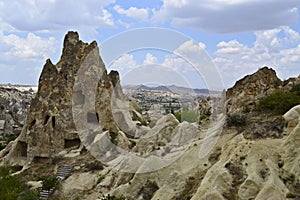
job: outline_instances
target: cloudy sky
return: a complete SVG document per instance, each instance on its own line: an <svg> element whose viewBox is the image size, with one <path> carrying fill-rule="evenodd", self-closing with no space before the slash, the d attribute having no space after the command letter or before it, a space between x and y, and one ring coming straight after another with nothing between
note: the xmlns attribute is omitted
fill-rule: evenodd
<svg viewBox="0 0 300 200"><path fill-rule="evenodd" d="M155 0L28 0L0 0L0 83L12 83L36 85L41 69L48 57L56 64L61 53L63 37L68 30L74 30L78 31L82 40L89 42L96 40L100 47L100 51L108 69L117 69L125 80L131 80L130 84L137 84L130 78L139 76L139 80L143 80L142 74L152 74L153 79L146 82L159 82L163 84L179 84L177 75L182 76L191 87L198 87L219 81L218 75L222 79L226 88L232 86L236 80L265 66L273 67L281 79L300 75L300 27L299 16L300 0ZM148 27L156 27L162 30L154 33ZM168 82L162 82L164 73Z"/></svg>

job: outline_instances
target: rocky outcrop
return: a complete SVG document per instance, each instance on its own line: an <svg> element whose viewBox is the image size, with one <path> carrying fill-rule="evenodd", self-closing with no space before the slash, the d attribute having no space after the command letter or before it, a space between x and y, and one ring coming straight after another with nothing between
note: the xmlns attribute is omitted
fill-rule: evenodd
<svg viewBox="0 0 300 200"><path fill-rule="evenodd" d="M0 137L5 137L10 135L14 135L18 136L20 133L25 123L27 112L30 106L31 101L35 94L28 86L28 90L22 91L16 88L18 86L8 85L2 85L0 88Z"/></svg>
<svg viewBox="0 0 300 200"><path fill-rule="evenodd" d="M287 92L289 91L295 86L300 84L300 76L296 77L295 77L287 79L288 80L283 81L283 91Z"/></svg>
<svg viewBox="0 0 300 200"><path fill-rule="evenodd" d="M273 69L266 67L262 67L264 68L259 69L255 74L249 75L238 81L236 83L233 87L227 90L226 95L228 102L228 112L231 113L241 112L244 110L251 110L259 99L269 94L277 88L282 85L282 81L277 77L276 73Z"/></svg>
<svg viewBox="0 0 300 200"><path fill-rule="evenodd" d="M62 55L58 63L54 65L49 58L43 68L39 81L39 85L37 93L31 104L29 112L24 126L20 135L17 140L2 152L2 157L4 156L13 164L23 165L32 161L38 161L50 158L62 151L66 149L77 148L82 145L88 145L99 132L108 131L116 137L118 137L119 131L123 130L124 132L129 134L134 131L135 125L132 121L128 109L129 105L124 96L120 85L118 72L113 71L108 74L99 54L99 50L96 41L89 44L79 40L79 35L75 32L68 32L64 40ZM87 130L94 130L94 136Z"/></svg>

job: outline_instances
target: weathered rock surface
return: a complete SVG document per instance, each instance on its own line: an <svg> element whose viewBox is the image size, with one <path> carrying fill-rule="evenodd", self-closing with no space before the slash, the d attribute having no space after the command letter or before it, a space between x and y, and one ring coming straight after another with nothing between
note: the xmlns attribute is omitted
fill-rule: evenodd
<svg viewBox="0 0 300 200"><path fill-rule="evenodd" d="M18 139L0 153L13 164L23 165L32 161L32 165L48 167L54 163L48 162L34 163L57 155L64 155L59 162L68 162L68 165L74 165L74 171L61 185L57 192L59 196L70 199L98 199L104 194L124 196L129 200L199 200L203 199L220 200L246 200L250 199L261 200L285 199L292 196L296 199L300 197L300 159L299 136L300 132L299 105L292 109L283 116L289 123L288 127L282 126L282 122L262 120L267 115L261 114L246 122L248 129L263 135L262 137L251 137L256 134L247 135L242 125L239 129L223 127L224 115L220 114L212 117L217 118L215 126L211 127L205 123L201 127L185 122L181 123L171 114L162 117L151 129L147 124L138 108L123 95L118 73L113 71L108 74L100 57L96 43L86 44L79 40L77 32L69 32L65 38L63 54L60 61L54 66L48 59L41 75L37 94L32 103L22 132ZM258 99L270 93L277 87L284 87L272 69L262 68L258 72L243 79L227 92L230 113L240 113L245 106L253 106ZM203 114L209 114L207 108L210 102L204 102ZM280 131L267 131L270 127ZM81 145L86 148L73 150ZM119 148L126 154L118 154ZM137 156L129 156L129 152ZM107 163L100 163L106 159ZM264 125L256 122L262 121Z"/></svg>
<svg viewBox="0 0 300 200"><path fill-rule="evenodd" d="M75 173L66 179L62 187L62 191L63 195L68 195L68 197L72 199L72 198L76 197L77 194L81 192L90 190L94 187L96 186L98 178L96 174L93 174L88 172L84 172L79 174Z"/></svg>
<svg viewBox="0 0 300 200"><path fill-rule="evenodd" d="M19 135L25 122L27 112L30 106L31 101L34 97L34 92L28 88L28 90L22 91L16 88L18 86L9 85L2 85L0 88L0 137L11 135Z"/></svg>
<svg viewBox="0 0 300 200"><path fill-rule="evenodd" d="M289 91L295 86L300 84L300 75L297 77L290 78L287 80L283 81L283 85L281 86L283 86L283 90L287 92L288 91Z"/></svg>
<svg viewBox="0 0 300 200"><path fill-rule="evenodd" d="M253 108L258 99L265 96L269 94L277 88L282 85L282 81L277 77L276 73L273 69L266 67L262 67L264 68L259 69L255 74L249 75L238 81L236 83L233 87L227 90L226 96L228 100L228 113L242 112L243 109L249 109Z"/></svg>
<svg viewBox="0 0 300 200"><path fill-rule="evenodd" d="M116 137L118 137L119 131L123 131L127 134L134 134L136 124L132 122L130 114L128 110L130 102L125 99L120 85L118 72L113 71L108 74L99 54L99 50L95 41L89 44L82 42L76 32L68 32L64 40L64 44L62 54L59 62L55 66L49 58L45 64L40 77L38 90L34 99L32 100L25 124L20 135L17 140L3 151L1 157L5 156L13 164L23 165L32 161L38 161L53 157L53 156L66 149L77 148L81 145L88 146L95 136L103 131L108 131ZM94 135L90 133L89 129L94 130ZM89 137L89 141L85 140Z"/></svg>
<svg viewBox="0 0 300 200"><path fill-rule="evenodd" d="M294 127L297 125L300 119L300 105L294 107L293 108L283 115L283 118L287 121L289 126Z"/></svg>

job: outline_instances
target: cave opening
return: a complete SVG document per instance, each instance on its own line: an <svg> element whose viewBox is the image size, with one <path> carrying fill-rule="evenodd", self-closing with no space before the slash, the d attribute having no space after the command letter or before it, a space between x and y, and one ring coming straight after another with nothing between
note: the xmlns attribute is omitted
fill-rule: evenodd
<svg viewBox="0 0 300 200"><path fill-rule="evenodd" d="M52 116L52 124L53 130L55 128L56 122L55 116Z"/></svg>
<svg viewBox="0 0 300 200"><path fill-rule="evenodd" d="M17 145L16 146L16 147L18 154L19 157L27 157L27 151L28 145L27 143L22 141L18 141Z"/></svg>
<svg viewBox="0 0 300 200"><path fill-rule="evenodd" d="M48 115L46 115L43 125L46 125L48 122L50 118L50 116Z"/></svg>
<svg viewBox="0 0 300 200"><path fill-rule="evenodd" d="M65 149L72 148L79 148L80 146L81 141L80 140L79 138L74 138L76 139L65 139L64 142L64 147Z"/></svg>
<svg viewBox="0 0 300 200"><path fill-rule="evenodd" d="M36 123L36 119L34 119L34 120L30 122L29 129L33 129L32 128Z"/></svg>

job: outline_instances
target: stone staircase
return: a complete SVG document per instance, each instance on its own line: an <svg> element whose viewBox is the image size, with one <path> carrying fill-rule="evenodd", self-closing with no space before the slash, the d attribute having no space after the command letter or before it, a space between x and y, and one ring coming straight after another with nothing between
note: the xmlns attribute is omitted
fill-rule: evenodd
<svg viewBox="0 0 300 200"><path fill-rule="evenodd" d="M68 165L62 165L64 166L60 166L58 169L56 176L60 181L64 180L65 178L69 176L72 170L72 167Z"/></svg>
<svg viewBox="0 0 300 200"><path fill-rule="evenodd" d="M67 165L63 165L59 167L57 173L56 172L56 177L58 180L60 182L66 179L70 174L72 170L72 166ZM47 200L51 194L55 191L55 187L53 187L49 190L41 190L40 193L40 199L43 200Z"/></svg>
<svg viewBox="0 0 300 200"><path fill-rule="evenodd" d="M51 190L41 190L40 193L40 199L43 200L47 200L52 193L54 192L54 188L49 189Z"/></svg>

